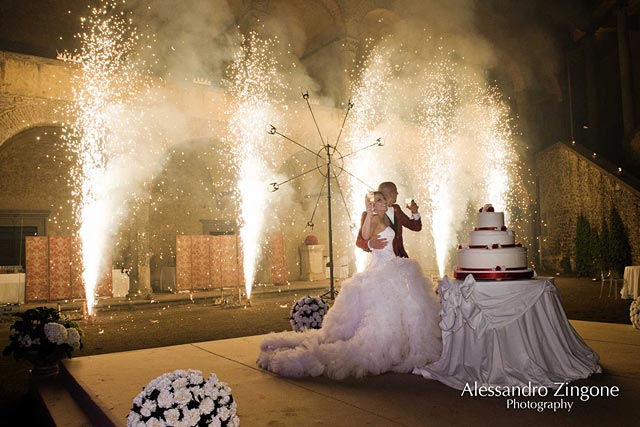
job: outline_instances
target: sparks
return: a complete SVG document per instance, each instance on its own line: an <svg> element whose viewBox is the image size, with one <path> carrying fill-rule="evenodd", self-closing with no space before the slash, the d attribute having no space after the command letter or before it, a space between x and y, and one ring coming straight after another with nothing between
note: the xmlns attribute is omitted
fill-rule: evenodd
<svg viewBox="0 0 640 427"><path fill-rule="evenodd" d="M351 211L355 213L364 211L364 197L369 187L354 177L364 177L369 185L375 186L382 181L387 181L384 174L385 170L379 167L376 160L381 154L375 150L366 150L358 151L368 146L380 136L378 126L386 120L385 100L389 95L390 88L389 80L391 73L391 67L385 55L376 51L364 63L362 76L352 87L354 108L353 118L348 132L347 141L351 146L351 152L359 151L357 156L349 157L347 161L348 169L353 172L349 180L348 196ZM369 259L368 254L357 248L354 252L357 272L365 269ZM358 221L351 227L354 242L357 238L360 226L360 216L354 213L354 221Z"/></svg>
<svg viewBox="0 0 640 427"><path fill-rule="evenodd" d="M242 244L243 268L246 296L250 298L255 276L263 238L265 216L273 211L267 204L268 184L273 174L269 168L269 163L264 155L272 149L266 146L268 124L281 122L276 107L280 102L277 93L281 98L286 86L278 71L278 63L272 49L275 41L260 38L252 32L243 42L241 50L237 52L234 63L230 67L231 82L230 89L233 99L233 108L229 113L229 137L235 159L238 178L237 188L239 199L241 221L240 236Z"/></svg>
<svg viewBox="0 0 640 427"><path fill-rule="evenodd" d="M112 2L105 2L92 10L90 16L81 20L83 30L78 36L81 40L81 51L73 56L73 60L81 67L72 80L73 100L67 112L68 119L64 126L64 140L76 157L76 165L71 171L70 184L73 189L73 209L82 256L82 278L84 283L88 314L92 314L97 287L105 271L111 267L104 264L111 237L117 224L118 208L109 203L110 176L107 172L107 167L113 156L120 152L125 152L130 138L117 138L109 125L118 118L126 129L127 115L122 112L121 103L135 96L135 88L139 86L139 76L135 71L135 65L130 59L134 50L135 29L131 28L124 15L109 13L117 5Z"/></svg>
<svg viewBox="0 0 640 427"><path fill-rule="evenodd" d="M349 167L375 185L382 181L397 181L401 200L413 197L421 206L423 225L429 232L414 239L421 242L416 257L434 263L441 278L455 260L451 258L458 234L468 221L469 207L489 202L509 212L511 206L528 206L527 199L522 183L519 157L514 148L515 142L507 107L497 90L486 83L483 78L452 59L445 50L438 48L432 59L413 60L421 51L381 43L372 49L354 89L354 124L349 131L349 141L355 149L361 147L376 134L384 139L386 144L382 151L370 152L365 151L350 160ZM362 211L362 197L366 189L359 182L353 181L351 187L352 210L356 212ZM364 267L364 254L357 248L355 254L358 271ZM411 159L411 168L407 169L407 159Z"/></svg>

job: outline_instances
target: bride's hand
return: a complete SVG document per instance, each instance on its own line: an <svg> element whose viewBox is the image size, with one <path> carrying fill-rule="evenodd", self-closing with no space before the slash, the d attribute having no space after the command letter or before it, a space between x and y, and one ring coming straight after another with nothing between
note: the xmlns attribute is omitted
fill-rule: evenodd
<svg viewBox="0 0 640 427"><path fill-rule="evenodd" d="M382 237L378 235L368 241L368 245L370 249L383 249L388 243L387 239Z"/></svg>

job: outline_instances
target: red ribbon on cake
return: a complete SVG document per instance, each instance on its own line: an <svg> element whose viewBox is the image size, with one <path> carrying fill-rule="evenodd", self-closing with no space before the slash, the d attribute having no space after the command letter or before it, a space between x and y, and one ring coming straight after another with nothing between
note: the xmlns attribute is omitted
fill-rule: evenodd
<svg viewBox="0 0 640 427"><path fill-rule="evenodd" d="M509 248L522 247L522 246L521 242L516 244L503 244L505 245L498 244L494 244L490 246L488 245L468 245L468 248L473 249L492 249ZM463 248L460 244L457 249L461 249Z"/></svg>
<svg viewBox="0 0 640 427"><path fill-rule="evenodd" d="M520 279L528 279L533 277L533 270L526 271L521 271L517 272L511 271L500 271L482 272L460 271L454 271L454 278L459 280L463 280L469 275L473 275L474 279L479 280L496 280L503 279L501 280Z"/></svg>
<svg viewBox="0 0 640 427"><path fill-rule="evenodd" d="M483 231L487 230L492 231L498 230L496 231L507 231L507 227L505 226L501 226L503 227L475 227L474 230L477 231Z"/></svg>

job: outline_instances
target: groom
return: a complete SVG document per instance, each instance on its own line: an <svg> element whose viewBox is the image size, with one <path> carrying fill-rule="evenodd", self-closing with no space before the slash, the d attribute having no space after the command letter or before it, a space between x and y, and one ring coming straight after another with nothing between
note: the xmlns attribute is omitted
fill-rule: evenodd
<svg viewBox="0 0 640 427"><path fill-rule="evenodd" d="M408 255L403 245L402 229L405 227L413 231L420 231L422 227L421 218L419 213L417 204L412 200L410 205L408 206L412 213L411 219L405 214L396 202L398 193L396 185L392 182L384 182L379 185L378 189L384 196L388 206L386 215L390 220L391 226L394 230L395 234L392 244L395 255L399 257L408 258ZM378 236L374 237L367 241L362 236L362 227L367 213L363 211L361 222L361 226L357 238L356 245L363 250L368 252L372 249L382 249L388 244L388 240Z"/></svg>

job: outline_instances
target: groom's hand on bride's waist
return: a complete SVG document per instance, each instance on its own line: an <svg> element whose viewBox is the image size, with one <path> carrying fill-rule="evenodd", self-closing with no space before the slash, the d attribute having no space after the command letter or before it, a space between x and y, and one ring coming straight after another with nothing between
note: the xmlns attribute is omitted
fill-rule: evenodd
<svg viewBox="0 0 640 427"><path fill-rule="evenodd" d="M368 245L369 249L381 249L388 245L388 240L379 236L378 236L374 238L373 238L368 241Z"/></svg>

